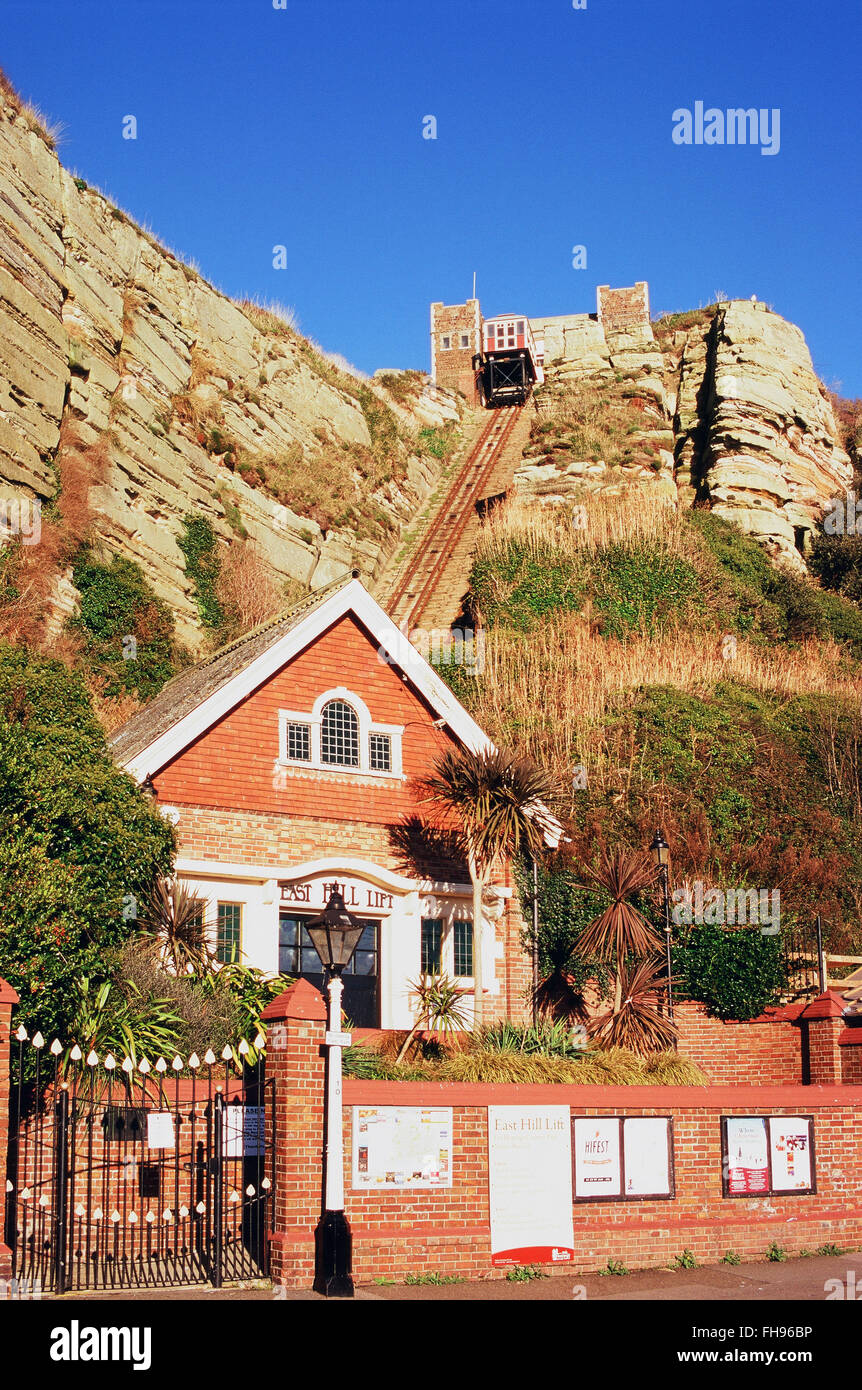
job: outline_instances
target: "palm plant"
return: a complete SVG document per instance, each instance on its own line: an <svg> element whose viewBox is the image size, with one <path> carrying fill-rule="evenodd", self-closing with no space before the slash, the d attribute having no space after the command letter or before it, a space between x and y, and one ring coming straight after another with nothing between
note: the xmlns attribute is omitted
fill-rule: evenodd
<svg viewBox="0 0 862 1390"><path fill-rule="evenodd" d="M658 1002L665 980L663 964L657 957L642 959L631 967L623 963L619 970L618 979L622 987L622 999L613 1009L595 1018L588 1026L588 1033L592 1041L605 1048L624 1048L641 1055L668 1050L675 1045L679 1031L669 1018L659 1012Z"/></svg>
<svg viewBox="0 0 862 1390"><path fill-rule="evenodd" d="M161 1055L174 1051L183 1021L170 998L145 997L132 981L115 982L105 981L94 987L90 978L84 977L77 985L77 1005L71 1029L84 1059L94 1052L101 1060L109 1053L130 1060L136 1069L141 1058ZM89 1066L82 1076L81 1090L105 1084L105 1077ZM61 1070L66 1074L72 1065L71 1052L66 1052ZM125 1071L117 1070L116 1078L128 1087L130 1083Z"/></svg>
<svg viewBox="0 0 862 1390"><path fill-rule="evenodd" d="M552 795L551 778L526 756L493 747L477 751L466 748L448 750L437 760L433 773L423 781L427 800L456 821L458 841L465 855L473 889L473 916L474 1026L480 1026L483 1021L482 900L497 858L526 852L538 858L545 844L559 841L560 827L543 803Z"/></svg>
<svg viewBox="0 0 862 1390"><path fill-rule="evenodd" d="M469 992L459 986L446 975L435 975L423 974L418 982L408 982L417 999L415 1022L401 1046L396 1059L396 1066L404 1060L418 1032L423 1028L448 1035L464 1030L469 1026L469 1018L463 1004L463 996Z"/></svg>
<svg viewBox="0 0 862 1390"><path fill-rule="evenodd" d="M645 854L619 847L610 855L603 854L598 869L587 869L590 889L599 888L612 898L610 905L586 927L578 939L579 954L613 962L615 976L613 1012L618 1012L622 1002L626 958L630 956L651 956L661 947L661 940L656 931L630 899L633 895L655 882L656 868Z"/></svg>
<svg viewBox="0 0 862 1390"><path fill-rule="evenodd" d="M163 878L157 880L143 908L140 921L143 931L158 951L163 967L177 975L208 973L213 967L213 955L207 942L204 920L205 899L180 882Z"/></svg>

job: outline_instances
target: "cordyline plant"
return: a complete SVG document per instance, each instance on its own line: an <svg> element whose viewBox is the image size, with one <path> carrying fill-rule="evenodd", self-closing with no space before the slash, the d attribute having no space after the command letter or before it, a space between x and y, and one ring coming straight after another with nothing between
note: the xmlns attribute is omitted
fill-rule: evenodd
<svg viewBox="0 0 862 1390"><path fill-rule="evenodd" d="M559 839L559 826L544 804L554 791L550 777L526 756L491 746L478 752L465 748L448 750L435 764L434 772L422 782L426 800L456 819L458 841L466 858L473 888L474 1027L483 1023L482 898L497 858L525 852L538 858L547 840Z"/></svg>
<svg viewBox="0 0 862 1390"><path fill-rule="evenodd" d="M418 981L408 983L417 998L416 1018L413 1026L402 1044L396 1059L396 1065L404 1060L419 1030L424 1028L447 1035L462 1031L469 1026L469 1018L463 1004L463 996L470 992L459 986L446 975L435 975L423 974Z"/></svg>
<svg viewBox="0 0 862 1390"><path fill-rule="evenodd" d="M622 987L622 998L619 1006L595 1018L588 1026L588 1034L591 1040L603 1048L625 1048L640 1055L667 1050L675 1045L678 1035L677 1027L658 1010L658 1000L665 983L663 963L657 958L653 957L637 962L632 968L623 963L617 975Z"/></svg>
<svg viewBox="0 0 862 1390"><path fill-rule="evenodd" d="M584 929L578 940L578 952L586 958L593 956L613 963L615 978L613 1012L618 1012L622 1003L624 970L627 957L652 956L661 946L659 935L630 899L635 894L653 884L656 876L656 868L644 853L619 847L609 855L603 854L598 868L585 871L590 882L584 888L604 890L612 899L608 907Z"/></svg>
<svg viewBox="0 0 862 1390"><path fill-rule="evenodd" d="M204 921L204 899L176 880L158 879L143 907L140 922L143 933L159 956L163 968L177 975L209 972L213 963L213 956L207 942Z"/></svg>

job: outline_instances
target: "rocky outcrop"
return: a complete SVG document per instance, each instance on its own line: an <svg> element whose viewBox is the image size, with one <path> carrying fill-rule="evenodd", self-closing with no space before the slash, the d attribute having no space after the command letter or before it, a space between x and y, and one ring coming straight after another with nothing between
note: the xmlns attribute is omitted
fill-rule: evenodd
<svg viewBox="0 0 862 1390"><path fill-rule="evenodd" d="M841 445L829 397L816 376L802 331L756 301L728 301L656 324L656 331L645 325L612 334L587 315L567 321L554 336L546 331L546 388L536 394L539 424L514 481L517 489L545 501L570 500L584 492L622 491L631 486L659 489L680 506L703 502L763 542L785 564L802 571L808 537L830 499L844 494L852 480L851 461ZM604 408L605 442L614 452L578 451L590 434L590 393ZM620 399L632 403L627 417L620 415Z"/></svg>
<svg viewBox="0 0 862 1390"><path fill-rule="evenodd" d="M458 420L460 410L451 394L420 382L407 399L392 400L378 382L357 381L275 317L232 302L158 244L100 195L64 170L44 139L28 125L13 101L0 99L0 497L55 498L62 424L73 424L80 449L103 460L88 482L92 533L109 548L134 558L177 616L180 636L194 647L201 638L178 538L185 513L204 512L226 542L242 527L277 576L317 588L355 563L370 582L439 476L440 463L415 444L418 428ZM330 463L354 469L357 487L374 506L375 525L322 527L296 500L287 506L253 472L256 460L278 467L284 458L319 482ZM362 475L362 461L374 444L372 401L394 411L399 467L380 483ZM60 610L74 605L75 591L61 574L54 595Z"/></svg>

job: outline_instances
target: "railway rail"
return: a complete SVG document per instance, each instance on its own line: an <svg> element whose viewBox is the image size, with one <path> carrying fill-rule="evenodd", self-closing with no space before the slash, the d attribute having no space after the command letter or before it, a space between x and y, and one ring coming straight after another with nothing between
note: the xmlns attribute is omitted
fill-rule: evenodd
<svg viewBox="0 0 862 1390"><path fill-rule="evenodd" d="M470 520L524 407L514 405L495 410L455 477L442 504L408 563L388 602L389 613L395 622L409 626L418 624Z"/></svg>

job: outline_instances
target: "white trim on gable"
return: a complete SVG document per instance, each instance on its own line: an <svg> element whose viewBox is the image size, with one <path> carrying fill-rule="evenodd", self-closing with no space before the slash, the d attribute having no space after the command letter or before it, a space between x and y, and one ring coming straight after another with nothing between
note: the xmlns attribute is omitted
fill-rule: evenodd
<svg viewBox="0 0 862 1390"><path fill-rule="evenodd" d="M298 622L293 628L173 726L121 765L140 783L156 773L345 615L352 613L377 645L377 659L401 671L404 682L410 682L461 745L475 752L489 750L495 746L423 656L412 645L358 579L352 579ZM547 812L543 815L545 840L551 848L558 846L564 828Z"/></svg>
<svg viewBox="0 0 862 1390"><path fill-rule="evenodd" d="M402 670L400 655L405 637L358 580L353 579L305 617L292 629L172 727L122 765L138 782L154 775L185 748L314 641L323 632L351 611L377 644L382 660ZM491 741L416 649L411 647L410 679L438 716L443 718L458 740L475 751L491 747Z"/></svg>

